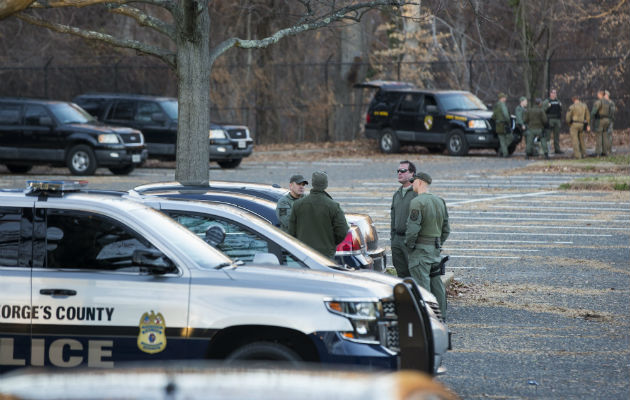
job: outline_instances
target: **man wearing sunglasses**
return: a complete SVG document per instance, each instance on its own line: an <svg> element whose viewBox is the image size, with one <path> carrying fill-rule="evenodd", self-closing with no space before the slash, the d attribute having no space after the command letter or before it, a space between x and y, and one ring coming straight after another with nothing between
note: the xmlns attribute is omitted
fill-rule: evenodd
<svg viewBox="0 0 630 400"><path fill-rule="evenodd" d="M406 225L409 214L409 207L411 200L418 195L413 191L410 181L416 171L416 166L411 162L406 160L400 162L397 171L397 175L398 181L401 185L394 194L391 207L391 230L390 245L392 253L392 260L398 277L402 278L411 276L409 272L408 261L408 251L405 245L405 239Z"/></svg>
<svg viewBox="0 0 630 400"><path fill-rule="evenodd" d="M434 294L438 301L443 318L446 318L446 297L445 288L440 276L441 246L449 236L450 230L447 208L444 199L428 192L432 180L429 174L418 172L410 179L413 189L419 195L411 201L405 239L405 243L409 250L409 271L411 275L420 285Z"/></svg>

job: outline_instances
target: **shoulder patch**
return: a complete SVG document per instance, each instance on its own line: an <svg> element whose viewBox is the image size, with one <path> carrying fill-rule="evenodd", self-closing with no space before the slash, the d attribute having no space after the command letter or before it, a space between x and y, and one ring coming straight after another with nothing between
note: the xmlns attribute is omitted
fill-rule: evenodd
<svg viewBox="0 0 630 400"><path fill-rule="evenodd" d="M413 221L417 221L417 220L419 216L419 210L417 209L412 209L410 213L410 219Z"/></svg>
<svg viewBox="0 0 630 400"><path fill-rule="evenodd" d="M287 213L288 209L284 208L279 208L279 214L280 216L284 216L288 214Z"/></svg>

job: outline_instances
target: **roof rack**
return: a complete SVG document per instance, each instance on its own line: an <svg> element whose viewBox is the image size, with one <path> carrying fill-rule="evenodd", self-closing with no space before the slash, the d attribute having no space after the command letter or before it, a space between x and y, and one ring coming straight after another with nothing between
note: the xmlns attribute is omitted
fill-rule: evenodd
<svg viewBox="0 0 630 400"><path fill-rule="evenodd" d="M87 187L88 181L84 180L31 180L26 182L26 195L40 195L44 194L56 196L60 196L68 192L75 192Z"/></svg>

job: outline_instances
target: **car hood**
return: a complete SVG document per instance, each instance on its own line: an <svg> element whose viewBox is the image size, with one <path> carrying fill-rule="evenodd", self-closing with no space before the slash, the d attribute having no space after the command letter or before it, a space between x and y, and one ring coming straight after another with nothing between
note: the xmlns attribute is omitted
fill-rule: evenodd
<svg viewBox="0 0 630 400"><path fill-rule="evenodd" d="M391 275L387 273L383 273L370 271L358 270L360 271L342 272L356 275L362 278L371 280L388 285L392 287L399 283L404 282L401 278ZM426 301L437 303L437 300L433 294L429 291L418 285L422 298Z"/></svg>
<svg viewBox="0 0 630 400"><path fill-rule="evenodd" d="M492 111L486 110L461 110L459 111L449 111L445 113L445 114L448 119L448 115L463 117L467 119L482 119L489 120L492 115Z"/></svg>
<svg viewBox="0 0 630 400"><path fill-rule="evenodd" d="M367 279L358 274L340 272L322 271L275 266L260 266L248 265L246 266L227 267L222 269L237 286L270 289L268 290L288 291L303 294L318 294L324 297L341 298L371 298L378 299L393 296L393 286L388 282L380 282L374 279Z"/></svg>
<svg viewBox="0 0 630 400"><path fill-rule="evenodd" d="M97 132L105 134L106 133L116 133L120 134L141 133L137 130L132 128L112 126L96 124L68 124L67 127L71 127L74 131L79 132Z"/></svg>

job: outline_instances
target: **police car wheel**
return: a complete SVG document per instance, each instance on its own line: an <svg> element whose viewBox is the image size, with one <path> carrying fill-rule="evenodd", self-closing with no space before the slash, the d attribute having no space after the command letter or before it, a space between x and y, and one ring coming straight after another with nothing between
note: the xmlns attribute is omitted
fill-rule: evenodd
<svg viewBox="0 0 630 400"><path fill-rule="evenodd" d="M400 146L398 139L396 135L392 129L386 128L388 129L383 130L380 136L379 140L379 144L380 150L384 153L398 153Z"/></svg>
<svg viewBox="0 0 630 400"><path fill-rule="evenodd" d="M7 169L12 173L25 173L31 170L32 169L32 165L22 165L10 164L6 164Z"/></svg>
<svg viewBox="0 0 630 400"><path fill-rule="evenodd" d="M465 156L468 152L468 144L465 137L464 133L459 129L455 129L450 132L447 141L447 148L449 155L456 156Z"/></svg>
<svg viewBox="0 0 630 400"><path fill-rule="evenodd" d="M284 361L294 363L302 361L301 357L288 347L276 343L264 342L254 342L239 348L230 354L226 359L228 361L254 360L277 361Z"/></svg>
<svg viewBox="0 0 630 400"><path fill-rule="evenodd" d="M93 150L88 145L78 145L71 148L67 156L67 166L73 175L93 175L97 167L96 160Z"/></svg>

